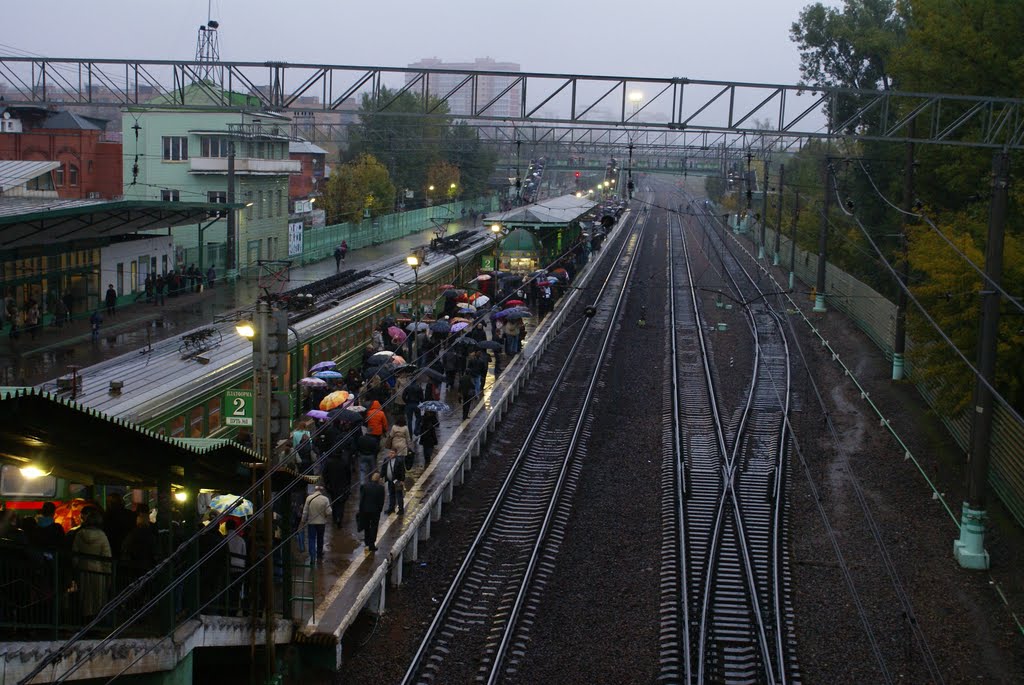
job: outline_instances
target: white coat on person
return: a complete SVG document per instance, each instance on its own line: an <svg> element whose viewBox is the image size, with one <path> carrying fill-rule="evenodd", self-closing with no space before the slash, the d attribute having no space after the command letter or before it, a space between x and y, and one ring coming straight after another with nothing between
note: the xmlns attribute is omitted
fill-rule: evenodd
<svg viewBox="0 0 1024 685"><path fill-rule="evenodd" d="M306 499L303 506L301 521L300 525L310 524L311 525L325 525L331 520L332 510L330 499L322 486L317 486L311 494Z"/></svg>

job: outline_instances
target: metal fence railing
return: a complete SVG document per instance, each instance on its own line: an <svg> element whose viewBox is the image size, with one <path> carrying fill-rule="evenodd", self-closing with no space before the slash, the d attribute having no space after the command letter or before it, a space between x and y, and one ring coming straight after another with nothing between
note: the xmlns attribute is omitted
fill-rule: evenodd
<svg viewBox="0 0 1024 685"><path fill-rule="evenodd" d="M346 241L350 250L386 242L435 228L432 219L444 219L459 220L466 211L488 212L497 210L496 198L490 197L469 201L463 201L383 215L358 222L350 222L303 230L303 251L299 261L303 264L328 258L342 241Z"/></svg>
<svg viewBox="0 0 1024 685"><path fill-rule="evenodd" d="M828 264L826 270L826 294L828 305L844 312L869 336L888 358L892 359L895 330L896 305L862 282L832 264ZM989 481L990 486L1019 524L1024 525L1024 428L1002 407L996 404L993 413ZM927 383L913 377L913 341L908 335L906 371L924 399L937 414L959 447L966 452L970 442L971 419L967 414L952 416L938 410L937 398L944 391L937 383ZM793 271L798 279L810 287L816 282L817 255L798 248ZM780 262L786 268L790 268L790 241L784 234L780 239ZM774 246L775 232L768 228L766 232L766 244Z"/></svg>

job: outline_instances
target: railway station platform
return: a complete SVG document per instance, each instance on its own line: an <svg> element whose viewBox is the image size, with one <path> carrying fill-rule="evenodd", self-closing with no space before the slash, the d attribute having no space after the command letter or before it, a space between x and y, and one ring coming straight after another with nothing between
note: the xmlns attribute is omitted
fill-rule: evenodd
<svg viewBox="0 0 1024 685"><path fill-rule="evenodd" d="M294 639L318 665L336 670L342 663L342 637L363 610L378 613L385 610L388 587L402 584L404 565L417 562L420 544L431 538L431 525L441 518L444 506L452 501L455 487L462 485L469 470L527 382L546 349L568 322L565 318L581 294L579 288L593 278L595 264L610 258L611 248L592 255L590 261L578 271L570 289L543 320L526 319L526 338L521 352L513 357L497 377L490 367L480 401L475 404L467 421L462 421L462 409L454 406L449 414L440 416L440 442L428 468L424 469L421 455L406 479L405 516L381 514L376 553L368 554L355 524L359 491L354 490L346 505L342 528L327 527L324 565L303 568L296 580L295 593L307 592L309 601L304 605ZM628 213L617 223L619 228L625 224ZM609 238L617 238L618 229Z"/></svg>
<svg viewBox="0 0 1024 685"><path fill-rule="evenodd" d="M32 386L44 383L68 372L70 365L85 367L211 323L216 317L254 304L258 293L258 277L254 274L229 282L220 282L200 293L187 292L174 297L168 296L161 306L141 300L128 305L119 305L113 317L101 310L103 318L98 339L93 340L88 317L76 318L60 328L50 325L38 328L35 336L24 330L16 341L6 335L0 336L0 386ZM391 263L402 263L410 252L429 243L434 234L432 229L391 241L350 251L341 269L379 270ZM323 260L291 268L284 289L293 288L322 279L337 272L333 256ZM477 227L468 218L450 223L448 234Z"/></svg>

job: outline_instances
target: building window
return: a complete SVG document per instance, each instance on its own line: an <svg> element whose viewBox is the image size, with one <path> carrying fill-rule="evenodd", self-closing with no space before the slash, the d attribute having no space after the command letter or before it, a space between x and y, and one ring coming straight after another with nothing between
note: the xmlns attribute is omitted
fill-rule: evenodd
<svg viewBox="0 0 1024 685"><path fill-rule="evenodd" d="M208 431L211 433L221 427L221 399L218 397L210 400L207 405L208 411Z"/></svg>
<svg viewBox="0 0 1024 685"><path fill-rule="evenodd" d="M56 168L54 172L54 183L56 187L64 187L65 183L65 175L64 166L62 165Z"/></svg>
<svg viewBox="0 0 1024 685"><path fill-rule="evenodd" d="M246 220L252 220L254 215L253 204L253 195L251 191L247 191L245 195L246 199Z"/></svg>
<svg viewBox="0 0 1024 685"><path fill-rule="evenodd" d="M203 437L204 431L204 406L197 406L190 413L189 424L190 422L190 437L195 438Z"/></svg>
<svg viewBox="0 0 1024 685"><path fill-rule="evenodd" d="M78 186L79 180L79 170L77 166L72 163L69 167L69 172L68 176L69 180L69 185L73 187Z"/></svg>
<svg viewBox="0 0 1024 685"><path fill-rule="evenodd" d="M163 161L184 161L188 159L188 136L162 136Z"/></svg>
<svg viewBox="0 0 1024 685"><path fill-rule="evenodd" d="M227 137L215 136L201 136L202 157L218 157L225 158L229 156L228 151L229 144Z"/></svg>
<svg viewBox="0 0 1024 685"><path fill-rule="evenodd" d="M226 191L207 191L208 202L213 203L227 203L227 195ZM225 212L221 210L207 212L209 217L221 217L225 216Z"/></svg>
<svg viewBox="0 0 1024 685"><path fill-rule="evenodd" d="M181 415L172 419L169 423L169 431L170 437L184 437L185 429L185 416Z"/></svg>
<svg viewBox="0 0 1024 685"><path fill-rule="evenodd" d="M87 172L90 176L93 172L93 167L94 165L93 160L88 160L87 163Z"/></svg>
<svg viewBox="0 0 1024 685"><path fill-rule="evenodd" d="M277 216L283 216L283 199L282 192L279 188L277 191Z"/></svg>
<svg viewBox="0 0 1024 685"><path fill-rule="evenodd" d="M176 189L162 189L161 192L161 200L167 202L176 202L180 201L180 191Z"/></svg>
<svg viewBox="0 0 1024 685"><path fill-rule="evenodd" d="M263 219L264 215L264 208L263 204L264 200L264 192L261 190L257 192L257 219Z"/></svg>

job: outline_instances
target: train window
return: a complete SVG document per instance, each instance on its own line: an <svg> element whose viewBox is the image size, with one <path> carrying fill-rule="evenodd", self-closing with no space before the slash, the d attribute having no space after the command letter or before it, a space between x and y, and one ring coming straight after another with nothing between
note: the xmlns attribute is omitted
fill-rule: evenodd
<svg viewBox="0 0 1024 685"><path fill-rule="evenodd" d="M217 397L210 400L207 405L208 413L208 429L211 433L221 426L221 411L222 401L220 397Z"/></svg>
<svg viewBox="0 0 1024 685"><path fill-rule="evenodd" d="M287 362L284 370L283 377L283 384L284 388L290 388L292 383L292 365L293 355L289 354L287 357Z"/></svg>
<svg viewBox="0 0 1024 685"><path fill-rule="evenodd" d="M184 437L186 419L184 415L181 415L176 417L169 422L169 431L170 437Z"/></svg>
<svg viewBox="0 0 1024 685"><path fill-rule="evenodd" d="M205 407L201 405L191 410L189 417L190 429L190 437L196 438L203 437L204 431L204 419Z"/></svg>

